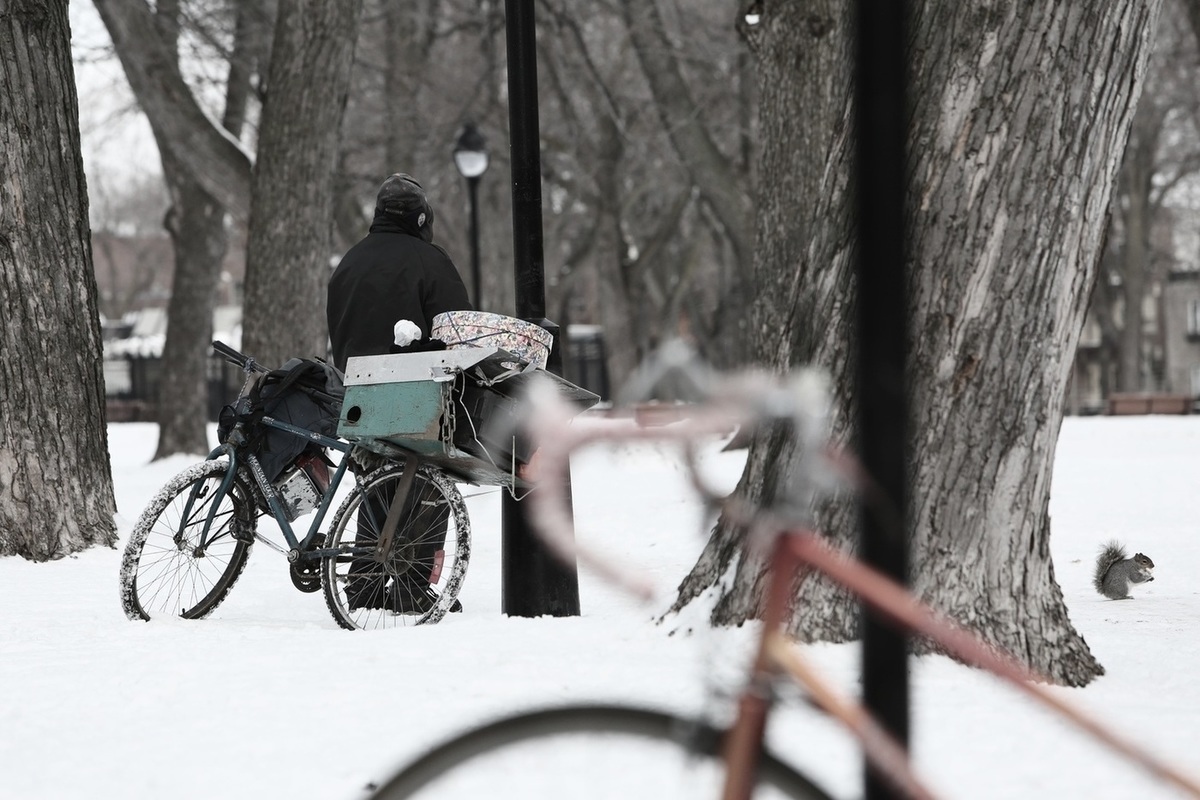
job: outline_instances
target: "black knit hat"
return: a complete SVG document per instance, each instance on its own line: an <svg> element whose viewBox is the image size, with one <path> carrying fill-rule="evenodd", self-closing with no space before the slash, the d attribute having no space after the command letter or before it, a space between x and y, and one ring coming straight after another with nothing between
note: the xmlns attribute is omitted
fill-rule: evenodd
<svg viewBox="0 0 1200 800"><path fill-rule="evenodd" d="M429 241L432 237L433 210L421 185L410 175L403 173L395 173L387 178L380 187L377 198L376 210L387 214L416 232L420 232L421 237Z"/></svg>

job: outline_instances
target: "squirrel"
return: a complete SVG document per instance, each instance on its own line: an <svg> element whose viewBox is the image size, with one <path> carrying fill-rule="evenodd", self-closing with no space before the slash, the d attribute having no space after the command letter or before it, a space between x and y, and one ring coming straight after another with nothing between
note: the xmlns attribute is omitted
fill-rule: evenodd
<svg viewBox="0 0 1200 800"><path fill-rule="evenodd" d="M1128 591L1131 583L1141 583L1155 580L1151 574L1155 563L1143 553L1137 553L1131 558L1127 558L1125 549L1116 541L1110 541L1103 546L1096 562L1093 583L1099 593L1111 599L1132 599Z"/></svg>

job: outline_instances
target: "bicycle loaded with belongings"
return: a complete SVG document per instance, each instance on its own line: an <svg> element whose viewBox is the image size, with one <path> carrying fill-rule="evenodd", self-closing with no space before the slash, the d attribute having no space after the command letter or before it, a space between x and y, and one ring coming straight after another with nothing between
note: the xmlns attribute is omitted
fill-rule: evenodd
<svg viewBox="0 0 1200 800"><path fill-rule="evenodd" d="M498 348L452 348L439 352L352 359L346 377L320 359L293 359L274 371L218 341L212 350L243 370L247 378L238 399L223 410L218 427L219 446L165 484L142 512L127 541L120 574L121 606L131 621L160 617L204 618L223 602L244 570L251 549L257 542L286 557L292 583L303 592L323 592L328 609L339 626L351 630L437 623L446 613L462 609L458 598L470 557L470 521L457 483L501 486L515 494L530 488L519 476L531 452L513 432L522 387L539 371L530 362ZM552 375L548 376L580 411L599 398ZM283 541L257 529L263 518L275 521ZM340 487L348 471L354 474L345 491Z"/></svg>
<svg viewBox="0 0 1200 800"><path fill-rule="evenodd" d="M459 608L457 597L469 559L469 524L463 499L451 479L413 453L398 451L385 459L335 436L342 392L342 375L320 359L295 359L273 371L220 342L213 342L214 352L241 368L247 377L237 400L224 410L219 427L220 446L165 484L142 512L128 539L121 565L121 604L130 620L147 620L164 615L200 620L222 603L241 575L254 544L261 544L286 557L292 583L303 592L324 592L326 606L340 627L353 630L437 623L446 612ZM420 581L404 581L403 588L418 585L422 592L416 603L404 597L386 607L356 602L353 565L362 564L386 581L419 575ZM377 499L384 497L418 499L423 513L400 518L379 516ZM258 530L262 518L275 521L283 541ZM342 489L348 471L355 476ZM312 511L302 523L293 521Z"/></svg>

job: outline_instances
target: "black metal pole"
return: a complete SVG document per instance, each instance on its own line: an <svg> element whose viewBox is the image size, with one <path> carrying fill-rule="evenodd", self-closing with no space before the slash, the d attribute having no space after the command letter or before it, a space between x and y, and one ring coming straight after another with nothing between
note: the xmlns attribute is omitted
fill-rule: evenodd
<svg viewBox="0 0 1200 800"><path fill-rule="evenodd" d="M471 299L476 309L481 309L481 277L480 254L480 237L478 215L478 192L479 176L467 178L469 198L472 277L473 282Z"/></svg>
<svg viewBox="0 0 1200 800"><path fill-rule="evenodd" d="M904 190L907 119L905 103L905 41L906 3L901 0L856 0L855 112L856 134L855 181L858 241L856 269L858 346L857 361L858 448L866 470L875 477L890 510L864 509L862 528L861 554L865 562L900 582L907 583L907 468L906 459L907 403L905 372L907 341ZM864 704L901 743L907 745L909 734L909 689L906 638L871 612L864 612L862 656ZM875 770L867 766L864 787L867 800L896 797L895 792Z"/></svg>
<svg viewBox="0 0 1200 800"><path fill-rule="evenodd" d="M557 326L545 319L546 312L543 259L540 152L534 0L505 0L513 214L516 316L546 328L554 337L549 368L561 375L562 347ZM577 572L574 564L567 566L553 557L533 532L525 505L506 492L502 494L502 612L514 616L577 616L580 612Z"/></svg>

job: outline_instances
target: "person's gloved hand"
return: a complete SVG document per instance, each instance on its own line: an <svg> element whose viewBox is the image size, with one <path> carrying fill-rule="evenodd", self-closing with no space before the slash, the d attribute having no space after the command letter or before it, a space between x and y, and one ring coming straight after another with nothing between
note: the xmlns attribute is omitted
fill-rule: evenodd
<svg viewBox="0 0 1200 800"><path fill-rule="evenodd" d="M396 322L394 326L394 344L400 347L405 347L422 338L422 330L413 322L406 319L401 319Z"/></svg>

